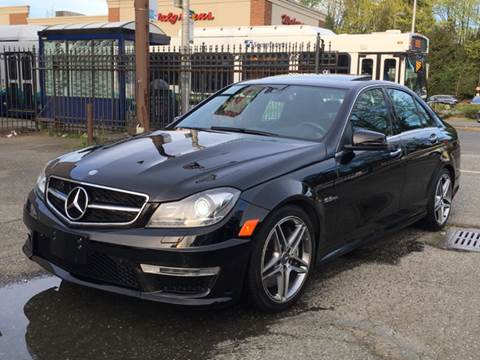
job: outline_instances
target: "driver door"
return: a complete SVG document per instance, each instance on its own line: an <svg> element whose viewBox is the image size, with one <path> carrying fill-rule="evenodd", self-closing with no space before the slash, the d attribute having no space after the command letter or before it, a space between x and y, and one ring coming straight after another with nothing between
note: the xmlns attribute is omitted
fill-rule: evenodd
<svg viewBox="0 0 480 360"><path fill-rule="evenodd" d="M391 111L382 88L370 88L360 94L354 106L348 123L343 146L352 143L352 134L355 129L363 129L383 133L387 139L388 147L378 149L360 150L342 149L336 156L338 175L336 186L339 204L336 228L336 237L341 245L363 240L387 229L400 220L400 201L405 181L405 168L403 158L404 151L400 137L393 132Z"/></svg>

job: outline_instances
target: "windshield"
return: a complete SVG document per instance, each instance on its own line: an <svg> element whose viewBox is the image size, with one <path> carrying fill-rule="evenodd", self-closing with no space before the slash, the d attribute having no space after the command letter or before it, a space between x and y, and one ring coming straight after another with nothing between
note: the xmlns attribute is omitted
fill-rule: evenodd
<svg viewBox="0 0 480 360"><path fill-rule="evenodd" d="M275 136L288 137L310 140L320 140L325 136L335 119L344 100L346 90L309 86L279 85L234 85L196 109L177 124L176 128L208 129L241 132Z"/></svg>
<svg viewBox="0 0 480 360"><path fill-rule="evenodd" d="M426 67L425 56L421 54L409 54L406 58L405 81L405 85L416 93L422 98L426 98L427 93L426 78Z"/></svg>

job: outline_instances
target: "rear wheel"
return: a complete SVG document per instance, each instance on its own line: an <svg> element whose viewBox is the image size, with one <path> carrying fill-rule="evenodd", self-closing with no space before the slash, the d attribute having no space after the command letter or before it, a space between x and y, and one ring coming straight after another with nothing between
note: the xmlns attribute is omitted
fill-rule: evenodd
<svg viewBox="0 0 480 360"><path fill-rule="evenodd" d="M427 228L434 231L441 230L446 224L449 218L451 211L453 195L453 181L450 172L446 169L442 169L437 175L435 185L431 194L427 208L427 214L423 221Z"/></svg>
<svg viewBox="0 0 480 360"><path fill-rule="evenodd" d="M295 303L301 295L312 269L314 257L315 245L313 228L308 216L302 209L295 206L286 206L271 214L264 223L254 239L255 243L253 249L248 272L247 286L250 300L257 309L267 312L278 312L286 309Z"/></svg>

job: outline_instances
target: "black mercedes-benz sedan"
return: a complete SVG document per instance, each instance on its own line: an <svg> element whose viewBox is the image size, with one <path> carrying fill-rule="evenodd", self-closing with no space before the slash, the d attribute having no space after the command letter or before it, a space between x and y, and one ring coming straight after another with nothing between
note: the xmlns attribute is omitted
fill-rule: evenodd
<svg viewBox="0 0 480 360"><path fill-rule="evenodd" d="M417 222L434 231L444 227L450 215L453 198L459 186L460 144L455 130L443 121L415 94L406 88L390 82L369 81L362 77L329 75L289 75L241 82L223 89L178 119L165 130L148 133L107 145L90 147L64 155L48 163L29 196L24 209L24 221L30 232L23 250L27 256L66 281L114 292L168 303L204 305L233 301L244 292L257 308L270 312L285 310L298 299L317 264Z"/></svg>

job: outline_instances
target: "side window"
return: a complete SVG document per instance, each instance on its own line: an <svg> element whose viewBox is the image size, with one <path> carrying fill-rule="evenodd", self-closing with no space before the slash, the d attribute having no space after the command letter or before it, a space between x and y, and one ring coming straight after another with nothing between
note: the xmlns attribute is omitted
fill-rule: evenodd
<svg viewBox="0 0 480 360"><path fill-rule="evenodd" d="M384 76L383 80L395 82L396 78L396 69L397 63L396 59L385 59L384 62Z"/></svg>
<svg viewBox="0 0 480 360"><path fill-rule="evenodd" d="M352 111L350 119L353 128L360 128L380 132L388 136L392 134L390 118L390 114L382 89L373 89L366 91L360 95Z"/></svg>
<svg viewBox="0 0 480 360"><path fill-rule="evenodd" d="M393 89L389 89L388 93L391 99L395 113L397 117L399 123L400 131L407 131L417 129L423 127L422 118L418 111L415 101L412 96L405 92L400 90Z"/></svg>
<svg viewBox="0 0 480 360"><path fill-rule="evenodd" d="M418 111L418 113L420 116L422 120L422 125L425 127L435 127L439 125L436 122L419 102L415 99L415 103L417 107Z"/></svg>
<svg viewBox="0 0 480 360"><path fill-rule="evenodd" d="M364 75L373 75L373 60L371 59L362 59L361 62L361 74Z"/></svg>

